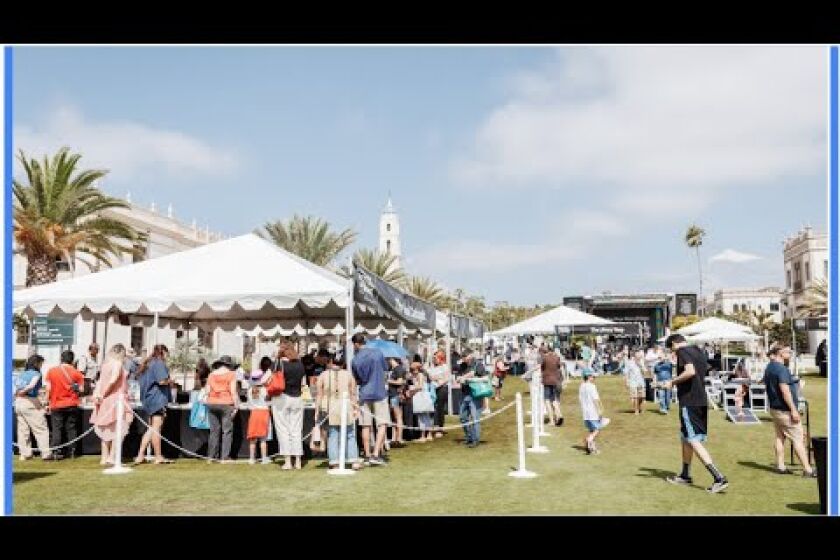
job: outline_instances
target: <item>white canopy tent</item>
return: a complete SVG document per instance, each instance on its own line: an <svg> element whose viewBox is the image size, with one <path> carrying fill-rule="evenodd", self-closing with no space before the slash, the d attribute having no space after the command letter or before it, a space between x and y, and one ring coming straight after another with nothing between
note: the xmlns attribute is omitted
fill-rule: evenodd
<svg viewBox="0 0 840 560"><path fill-rule="evenodd" d="M494 336L539 335L555 334L555 326L566 327L573 327L581 325L613 325L614 323L600 317L579 311L566 306L561 305L544 313L491 333Z"/></svg>
<svg viewBox="0 0 840 560"><path fill-rule="evenodd" d="M717 329L713 330L709 330L693 335L687 335L687 340L695 343L718 342L750 342L759 340L761 337L750 332L722 329Z"/></svg>
<svg viewBox="0 0 840 560"><path fill-rule="evenodd" d="M351 281L294 255L252 233L147 261L18 291L13 294L13 308L26 314L79 315L86 319L118 314L126 315L132 324L150 326L154 324L179 328L188 323L208 329L245 330L278 328L288 331L302 328L305 332L316 326L334 332L337 325L346 323L346 311L351 299ZM356 328L397 327L397 323L375 315L363 305L356 304L353 308Z"/></svg>
<svg viewBox="0 0 840 560"><path fill-rule="evenodd" d="M677 330L676 332L685 336L694 335L706 332L724 331L722 332L732 331L752 333L752 329L749 326L715 317L711 317Z"/></svg>

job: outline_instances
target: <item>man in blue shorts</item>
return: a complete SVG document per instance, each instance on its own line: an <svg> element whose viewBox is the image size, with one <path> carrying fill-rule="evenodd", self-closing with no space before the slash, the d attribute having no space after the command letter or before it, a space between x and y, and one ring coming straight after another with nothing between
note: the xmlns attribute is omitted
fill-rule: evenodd
<svg viewBox="0 0 840 560"><path fill-rule="evenodd" d="M667 481L673 484L687 485L693 482L690 476L690 466L693 455L697 455L714 479L712 486L706 489L711 493L718 493L728 487L728 481L715 466L710 455L703 445L707 437L707 421L708 405L705 387L705 378L709 367L707 357L700 347L688 344L682 335L672 334L666 341L666 347L677 353L677 376L672 380L664 382L659 386L667 391L676 384L681 428L683 465L680 475L667 477Z"/></svg>

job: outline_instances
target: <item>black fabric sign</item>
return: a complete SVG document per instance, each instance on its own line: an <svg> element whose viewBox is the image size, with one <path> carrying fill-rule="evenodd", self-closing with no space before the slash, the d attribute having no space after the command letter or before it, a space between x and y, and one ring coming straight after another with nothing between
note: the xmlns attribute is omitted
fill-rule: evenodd
<svg viewBox="0 0 840 560"><path fill-rule="evenodd" d="M828 330L828 318L806 318L804 319L794 319L794 329L804 331L817 331Z"/></svg>
<svg viewBox="0 0 840 560"><path fill-rule="evenodd" d="M697 294L675 294L675 316L680 316L697 315Z"/></svg>
<svg viewBox="0 0 840 560"><path fill-rule="evenodd" d="M375 309L378 314L402 322L405 326L430 329L435 329L435 310L434 306L397 289L363 267L356 265L354 276L354 298L358 302Z"/></svg>
<svg viewBox="0 0 840 560"><path fill-rule="evenodd" d="M573 327L565 327L555 326L555 332L557 335L574 334L610 335L622 335L639 336L639 324L635 323L622 323L615 325L576 325Z"/></svg>

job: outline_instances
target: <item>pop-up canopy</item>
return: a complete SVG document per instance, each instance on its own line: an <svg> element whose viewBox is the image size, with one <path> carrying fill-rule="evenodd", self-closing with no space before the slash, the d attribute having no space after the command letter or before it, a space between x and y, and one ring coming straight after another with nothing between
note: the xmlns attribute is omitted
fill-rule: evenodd
<svg viewBox="0 0 840 560"><path fill-rule="evenodd" d="M580 325L610 325L614 323L600 317L579 311L566 306L561 305L546 312L492 333L497 336L514 335L542 335L555 334L555 327L572 327Z"/></svg>
<svg viewBox="0 0 840 560"><path fill-rule="evenodd" d="M711 317L677 330L676 332L685 336L694 335L707 332L726 332L730 331L752 333L752 329L748 326L734 322L715 317Z"/></svg>

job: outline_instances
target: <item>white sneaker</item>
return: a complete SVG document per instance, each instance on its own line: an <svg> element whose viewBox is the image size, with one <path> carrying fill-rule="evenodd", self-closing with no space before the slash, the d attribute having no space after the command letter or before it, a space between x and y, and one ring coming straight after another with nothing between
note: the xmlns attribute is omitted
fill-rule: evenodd
<svg viewBox="0 0 840 560"><path fill-rule="evenodd" d="M267 457L263 457L260 463L264 465L271 464L271 460Z"/></svg>
<svg viewBox="0 0 840 560"><path fill-rule="evenodd" d="M256 460L254 458L250 458L248 461L249 466L250 465L254 465L256 464Z"/></svg>
<svg viewBox="0 0 840 560"><path fill-rule="evenodd" d="M486 408L482 410L482 414L487 415L485 414L490 414L492 412L491 409L487 408Z"/></svg>

